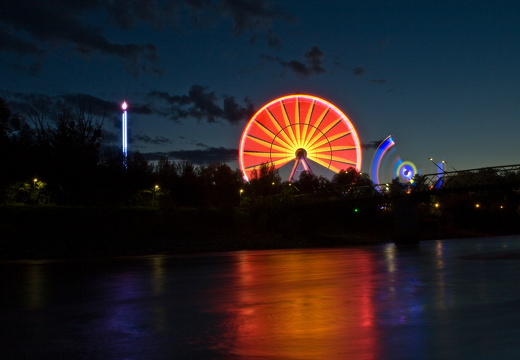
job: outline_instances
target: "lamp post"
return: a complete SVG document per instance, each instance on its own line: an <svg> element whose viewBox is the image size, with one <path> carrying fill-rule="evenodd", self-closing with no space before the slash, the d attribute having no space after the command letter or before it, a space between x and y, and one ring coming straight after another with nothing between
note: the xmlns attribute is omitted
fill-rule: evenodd
<svg viewBox="0 0 520 360"><path fill-rule="evenodd" d="M31 200L36 204L38 203L37 198L38 200L37 185L37 178L34 178L33 181L33 187L31 196Z"/></svg>
<svg viewBox="0 0 520 360"><path fill-rule="evenodd" d="M445 173L445 169L441 168L438 164L434 162L432 158L430 158L432 157L428 158L442 173ZM444 164L444 160L442 163Z"/></svg>
<svg viewBox="0 0 520 360"><path fill-rule="evenodd" d="M157 193L160 189L159 185L155 185L153 191L153 198L152 203L154 207L155 205L156 200L157 196Z"/></svg>
<svg viewBox="0 0 520 360"><path fill-rule="evenodd" d="M450 165L450 166L454 171L458 171L458 170L454 168L454 167ZM442 161L443 164L448 164L447 161L443 160Z"/></svg>

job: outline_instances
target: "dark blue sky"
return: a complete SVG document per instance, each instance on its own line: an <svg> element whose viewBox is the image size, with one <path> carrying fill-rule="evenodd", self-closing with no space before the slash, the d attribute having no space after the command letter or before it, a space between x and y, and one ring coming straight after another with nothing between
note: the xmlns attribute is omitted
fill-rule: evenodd
<svg viewBox="0 0 520 360"><path fill-rule="evenodd" d="M165 153L172 159L186 158L197 163L227 162L235 169L240 135L251 112L277 97L299 92L321 97L335 104L351 119L363 144L370 145L392 135L396 143L395 156L415 163L422 173L436 172L435 166L427 159L445 160L458 170L520 163L518 140L520 131L520 5L515 1L390 1L352 0L340 1L188 0L166 1L140 0L86 0L68 1L21 0L3 2L0 6L0 93L19 111L41 101L50 105L78 101L89 104L95 112L105 112L106 143L120 146L120 104L125 99L130 105L129 113L131 137L130 150L148 154ZM363 171L368 171L374 149L369 146L363 149Z"/></svg>

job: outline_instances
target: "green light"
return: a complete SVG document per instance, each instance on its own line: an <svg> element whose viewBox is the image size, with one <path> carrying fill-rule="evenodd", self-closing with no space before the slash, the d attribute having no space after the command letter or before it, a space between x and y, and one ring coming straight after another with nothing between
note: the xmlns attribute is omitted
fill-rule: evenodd
<svg viewBox="0 0 520 360"><path fill-rule="evenodd" d="M357 213L359 212L359 209L358 208L354 208L354 212Z"/></svg>

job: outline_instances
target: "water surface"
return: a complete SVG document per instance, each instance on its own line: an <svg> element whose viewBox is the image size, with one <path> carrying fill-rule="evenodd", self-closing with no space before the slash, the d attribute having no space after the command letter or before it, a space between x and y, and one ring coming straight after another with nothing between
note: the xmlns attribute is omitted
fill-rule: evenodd
<svg viewBox="0 0 520 360"><path fill-rule="evenodd" d="M245 251L207 255L163 256L77 261L25 261L0 263L0 354L9 359L358 359L520 359L520 236L422 242L417 248L400 249L393 244L335 249Z"/></svg>

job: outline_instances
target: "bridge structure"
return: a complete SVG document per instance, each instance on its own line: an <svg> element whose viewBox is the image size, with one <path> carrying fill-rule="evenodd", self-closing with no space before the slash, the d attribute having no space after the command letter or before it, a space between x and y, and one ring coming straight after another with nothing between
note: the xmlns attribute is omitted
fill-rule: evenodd
<svg viewBox="0 0 520 360"><path fill-rule="evenodd" d="M507 190L520 191L520 164L515 165L499 166L456 171L446 171L415 176L412 182L405 184L394 181L390 183L381 184L361 185L356 183L347 185L330 187L319 193L301 195L302 198L343 199L357 200L382 197L395 198L404 196L421 197L445 194L480 191Z"/></svg>
<svg viewBox="0 0 520 360"><path fill-rule="evenodd" d="M391 239L398 244L415 244L422 239L446 237L456 237L467 234L511 234L520 232L520 164L455 171L444 171L437 173L416 175L409 183L403 183L397 179L385 184L372 184L369 178L362 174L356 183L340 186L321 187L318 191L301 193L298 188L289 195L282 193L272 196L272 200L261 205L272 208L272 213L279 217L281 213L290 224L297 224L290 229L304 229L303 236L313 239L322 237L328 234L358 234Z"/></svg>

